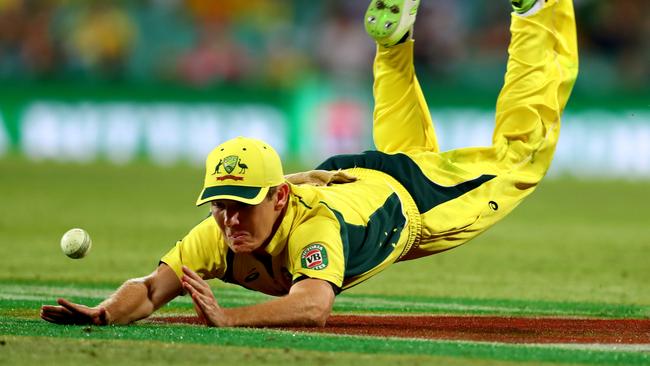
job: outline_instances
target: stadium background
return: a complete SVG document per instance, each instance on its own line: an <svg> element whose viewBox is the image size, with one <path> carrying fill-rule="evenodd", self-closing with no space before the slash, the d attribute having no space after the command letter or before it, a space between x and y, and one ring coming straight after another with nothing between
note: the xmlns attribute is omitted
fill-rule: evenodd
<svg viewBox="0 0 650 366"><path fill-rule="evenodd" d="M391 338L316 336L276 330L220 329L141 322L129 327L54 326L39 319L39 307L60 297L95 306L126 279L147 275L174 243L206 215L205 207L193 206L203 179L201 166L206 152L225 138L241 134L265 138L282 153L288 172L309 168L332 153L354 152L372 147L370 134L373 42L363 33L364 0L142 0L138 1L0 0L0 259L0 364L43 365L148 364L252 364L287 365L371 363L375 365L559 365L574 364L649 365L648 343L626 348L618 344L494 344L493 334L517 332L510 317L576 317L648 319L650 314L649 270L648 182L650 171L650 2L643 0L575 0L581 51L581 73L563 120L562 134L550 176L514 213L469 244L438 255L394 265L367 282L338 296L333 313L344 314L504 316L503 328L484 329L490 342L396 340ZM507 1L423 0L416 31L416 68L433 114L442 148L489 144L495 103L505 69L509 11ZM84 227L94 239L91 254L82 260L71 260L60 253L59 237L71 227ZM264 295L211 280L217 298L224 307L248 305L268 299ZM156 315L194 315L190 299L180 296Z"/></svg>
<svg viewBox="0 0 650 366"><path fill-rule="evenodd" d="M34 160L90 162L103 159L121 165L141 158L163 165L186 164L200 166L207 151L223 140L240 134L264 138L278 149L291 170L307 168L332 154L359 151L373 147L370 135L373 42L364 34L362 20L364 1L177 0L124 1L2 0L0 4L0 156L19 155ZM585 177L613 176L639 178L650 178L650 18L646 17L650 7L644 0L603 1L599 0L576 0L581 55L581 73L564 119L563 133L551 174ZM503 77L509 33L507 4L498 7L493 2L440 0L423 2L416 29L416 62L418 75L431 108L442 148L489 144L496 98Z"/></svg>

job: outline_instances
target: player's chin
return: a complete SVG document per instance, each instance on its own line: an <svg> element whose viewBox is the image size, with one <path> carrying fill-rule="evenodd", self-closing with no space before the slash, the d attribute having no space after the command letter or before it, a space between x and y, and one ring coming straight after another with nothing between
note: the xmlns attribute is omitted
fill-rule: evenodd
<svg viewBox="0 0 650 366"><path fill-rule="evenodd" d="M245 254L250 253L257 249L260 245L254 242L247 240L230 240L229 245L230 249L236 254Z"/></svg>

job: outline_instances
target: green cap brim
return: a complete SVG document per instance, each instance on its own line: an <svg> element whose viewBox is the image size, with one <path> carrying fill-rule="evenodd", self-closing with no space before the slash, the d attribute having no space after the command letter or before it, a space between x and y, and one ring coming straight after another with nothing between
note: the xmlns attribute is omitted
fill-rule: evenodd
<svg viewBox="0 0 650 366"><path fill-rule="evenodd" d="M228 185L224 186L214 186L205 188L201 193L196 203L198 207L208 202L219 199L233 200L244 203L254 205L259 204L265 197L270 187L251 187L243 186Z"/></svg>

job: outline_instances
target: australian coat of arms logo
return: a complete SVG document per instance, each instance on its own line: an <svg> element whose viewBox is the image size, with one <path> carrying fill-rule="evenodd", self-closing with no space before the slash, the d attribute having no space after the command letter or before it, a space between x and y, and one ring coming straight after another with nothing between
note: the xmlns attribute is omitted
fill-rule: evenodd
<svg viewBox="0 0 650 366"><path fill-rule="evenodd" d="M239 156L235 155L231 155L219 160L212 175L221 174L222 167L226 175L218 176L216 179L220 181L231 179L237 181L242 180L245 178L239 175L245 174L248 167L245 163L242 162Z"/></svg>

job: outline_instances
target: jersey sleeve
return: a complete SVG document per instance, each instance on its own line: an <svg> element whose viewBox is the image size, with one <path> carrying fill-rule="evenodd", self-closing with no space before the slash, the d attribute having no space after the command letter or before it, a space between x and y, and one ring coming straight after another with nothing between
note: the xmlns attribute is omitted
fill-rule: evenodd
<svg viewBox="0 0 650 366"><path fill-rule="evenodd" d="M179 278L183 276L182 267L184 265L191 269L204 279L222 278L226 271L227 264L225 256L227 252L223 247L224 246L221 232L211 216L196 226L166 254L162 257L160 261L168 265L176 273Z"/></svg>
<svg viewBox="0 0 650 366"><path fill-rule="evenodd" d="M293 232L289 239L290 269L294 280L305 277L325 280L340 288L343 283L345 267L343 244L341 240L339 222L328 218L315 218L303 223Z"/></svg>

